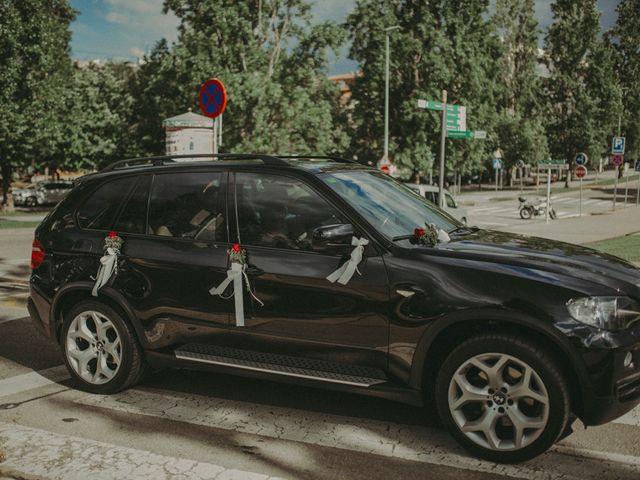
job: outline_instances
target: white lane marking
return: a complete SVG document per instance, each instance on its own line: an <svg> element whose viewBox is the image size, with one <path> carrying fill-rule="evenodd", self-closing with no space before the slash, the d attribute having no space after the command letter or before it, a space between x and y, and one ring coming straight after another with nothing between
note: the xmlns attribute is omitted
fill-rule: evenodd
<svg viewBox="0 0 640 480"><path fill-rule="evenodd" d="M0 380L0 398L24 392L30 390L53 384L69 378L68 370L63 366L57 366L38 372L34 371L32 372Z"/></svg>
<svg viewBox="0 0 640 480"><path fill-rule="evenodd" d="M221 480L267 480L270 476L227 468L214 464L179 458L165 456L146 451L134 449L67 435L56 434L42 430L6 423L0 423L0 444L6 459L0 466L3 475L21 477L25 476L49 479L82 480L103 480L120 478L130 480L138 480L178 478L198 480L216 479Z"/></svg>
<svg viewBox="0 0 640 480"><path fill-rule="evenodd" d="M637 480L637 472L630 473L629 465L634 465L640 460L635 456L616 455L616 461L604 460L590 461L588 451L573 450L570 456L554 450L527 463L518 465L500 465L468 457L443 430L368 419L345 417L317 412L264 405L204 396L148 389L143 390L135 389L110 396L89 395L78 399L76 403L133 414L144 415L205 426L210 428L228 430L274 438L421 462L533 480L556 478L584 480L590 479L601 480L603 470L612 473L609 478L632 479Z"/></svg>
<svg viewBox="0 0 640 480"><path fill-rule="evenodd" d="M613 421L613 423L617 423L640 427L640 405L623 416Z"/></svg>

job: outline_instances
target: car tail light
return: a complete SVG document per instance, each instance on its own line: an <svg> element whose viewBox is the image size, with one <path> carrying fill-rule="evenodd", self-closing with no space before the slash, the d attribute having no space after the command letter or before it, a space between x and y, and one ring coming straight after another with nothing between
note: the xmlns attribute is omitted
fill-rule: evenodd
<svg viewBox="0 0 640 480"><path fill-rule="evenodd" d="M32 244L31 265L31 269L36 269L40 267L43 262L45 258L45 251L44 247L40 241L35 238Z"/></svg>

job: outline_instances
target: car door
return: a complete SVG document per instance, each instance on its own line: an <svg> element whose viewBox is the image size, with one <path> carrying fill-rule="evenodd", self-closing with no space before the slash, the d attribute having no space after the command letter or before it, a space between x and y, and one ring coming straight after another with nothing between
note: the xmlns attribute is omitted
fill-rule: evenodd
<svg viewBox="0 0 640 480"><path fill-rule="evenodd" d="M262 305L250 295L244 294L246 317L244 326L236 326L232 317L231 325L241 346L265 352L282 353L386 369L388 340L388 279L382 256L373 242L366 246L363 259L356 272L346 285L330 282L326 277L347 261L354 248L348 237L346 245L319 250L314 248L313 235L317 229L332 225L345 225L350 223L347 217L317 190L297 177L259 172L237 172L230 181L229 194L235 205L237 224L231 226L232 236L246 249L248 265L247 272L253 292ZM367 238L356 227L356 238Z"/></svg>
<svg viewBox="0 0 640 480"><path fill-rule="evenodd" d="M124 293L144 327L146 339L150 348L172 346L188 342L205 343L223 335L226 330L232 306L221 298L210 295L209 290L226 277L227 257L226 208L224 196L226 173L221 171L192 171L188 172L159 173L140 177L128 196L113 227L124 240L123 253L123 267L114 285Z"/></svg>

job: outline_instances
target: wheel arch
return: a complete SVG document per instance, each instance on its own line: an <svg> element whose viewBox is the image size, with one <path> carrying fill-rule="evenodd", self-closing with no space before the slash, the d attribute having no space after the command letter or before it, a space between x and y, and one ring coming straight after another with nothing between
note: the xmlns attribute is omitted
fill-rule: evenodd
<svg viewBox="0 0 640 480"><path fill-rule="evenodd" d="M96 300L101 301L115 310L132 326L141 345L145 345L144 338L145 340L144 332L133 311L124 297L118 292L108 286L101 287L97 297L91 294L94 283L82 281L69 283L59 290L52 301L50 320L51 338L59 343L64 316L66 312L79 302L83 300Z"/></svg>
<svg viewBox="0 0 640 480"><path fill-rule="evenodd" d="M477 334L484 333L509 333L523 337L544 348L556 362L568 384L571 397L572 411L580 417L584 411L582 393L588 384L588 374L578 354L567 339L560 338L560 332L554 332L551 327L533 318L511 312L496 311L442 321L437 325L427 330L416 350L410 380L412 387L422 391L426 401L433 393L433 386L438 368L448 353L463 341Z"/></svg>

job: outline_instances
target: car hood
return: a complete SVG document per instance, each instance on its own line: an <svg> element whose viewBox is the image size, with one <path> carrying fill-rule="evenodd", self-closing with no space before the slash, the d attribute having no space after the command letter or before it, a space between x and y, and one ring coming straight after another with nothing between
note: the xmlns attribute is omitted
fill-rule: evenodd
<svg viewBox="0 0 640 480"><path fill-rule="evenodd" d="M471 233L459 235L452 235L450 242L439 244L437 248L443 252L449 252L459 257L512 265L528 267L574 277L622 291L629 295L640 298L640 269L625 260L582 246L536 237L532 237L488 230L478 230Z"/></svg>

